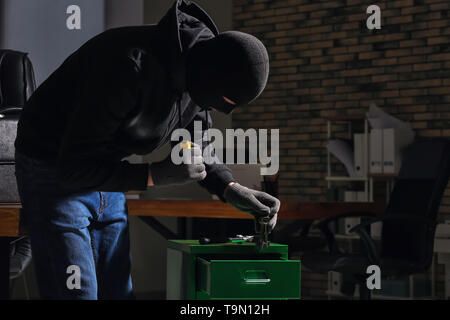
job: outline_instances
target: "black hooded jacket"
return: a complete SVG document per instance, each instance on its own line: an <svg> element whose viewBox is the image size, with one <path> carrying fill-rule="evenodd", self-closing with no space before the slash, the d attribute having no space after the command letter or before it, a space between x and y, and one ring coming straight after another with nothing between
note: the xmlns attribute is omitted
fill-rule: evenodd
<svg viewBox="0 0 450 320"><path fill-rule="evenodd" d="M177 0L158 25L151 25L111 29L91 39L65 60L63 64L38 88L25 105L19 122L15 147L17 151L34 158L52 161L57 166L61 182L65 185L78 190L116 191L145 190L147 186L149 164L132 164L122 159L132 154L147 155L170 141L171 133L178 128L188 128L194 138L193 121L202 121L203 131L211 125L209 114L193 102L186 90L186 55L190 48L198 41L216 36L219 32L210 17L196 4L186 0ZM233 180L230 170L223 164L206 165L207 177L199 184L221 197L227 184Z"/></svg>

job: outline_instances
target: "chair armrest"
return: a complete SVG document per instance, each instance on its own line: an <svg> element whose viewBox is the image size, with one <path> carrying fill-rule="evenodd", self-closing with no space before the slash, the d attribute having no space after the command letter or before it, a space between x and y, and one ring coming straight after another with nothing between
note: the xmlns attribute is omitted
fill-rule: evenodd
<svg viewBox="0 0 450 320"><path fill-rule="evenodd" d="M356 211L357 212L346 212L329 217L324 218L317 221L313 223L313 228L319 229L324 235L327 241L329 250L332 253L339 253L339 248L338 248L334 234L330 231L329 226L330 223L342 218L351 217L373 217L377 215L371 212L367 212L361 211L360 212Z"/></svg>
<svg viewBox="0 0 450 320"><path fill-rule="evenodd" d="M403 220L407 222L413 222L422 223L426 224L431 227L435 227L437 225L437 221L425 217L421 217L406 215L387 215L389 216L380 217L369 219L361 223L349 230L351 232L358 232L358 230L362 229L374 223L379 222L397 220Z"/></svg>
<svg viewBox="0 0 450 320"><path fill-rule="evenodd" d="M339 253L340 251L337 245L336 240L334 235L330 230L328 226L328 224L321 224L323 225L318 225L317 227L322 233L325 237L327 241L328 248L330 253Z"/></svg>
<svg viewBox="0 0 450 320"><path fill-rule="evenodd" d="M379 257L377 252L375 243L374 241L363 227L362 227L354 231L360 236L360 237L367 252L369 260L372 264L379 264ZM330 230L328 224L324 223L325 224L320 224L316 227L325 235L330 253L341 253L337 245L336 240L334 234ZM355 227L350 230L356 229ZM354 216L360 216L359 214Z"/></svg>
<svg viewBox="0 0 450 320"><path fill-rule="evenodd" d="M378 216L374 213L361 211L362 212L346 212L332 216L321 219L314 223L315 227L321 228L320 227L320 226L325 225L327 225L332 222L338 220L342 218L351 217L374 217Z"/></svg>
<svg viewBox="0 0 450 320"><path fill-rule="evenodd" d="M355 229L355 232L359 235L362 242L366 250L368 259L371 264L378 265L380 264L380 258L378 253L377 250L375 242L372 237L368 234L367 230L362 227L357 229L355 228L357 227L361 225L361 224L351 229L350 231L354 229Z"/></svg>

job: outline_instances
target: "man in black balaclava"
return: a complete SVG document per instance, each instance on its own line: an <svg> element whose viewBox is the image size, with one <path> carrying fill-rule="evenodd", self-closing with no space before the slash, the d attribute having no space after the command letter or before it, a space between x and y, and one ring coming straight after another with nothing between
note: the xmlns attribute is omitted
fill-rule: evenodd
<svg viewBox="0 0 450 320"><path fill-rule="evenodd" d="M212 108L228 114L237 106L246 105L259 96L265 87L268 79L269 71L269 61L267 52L263 44L256 37L241 32L229 31L220 34L212 39L198 42L191 50L188 55L187 82L189 93L194 102L203 108Z"/></svg>
<svg viewBox="0 0 450 320"><path fill-rule="evenodd" d="M24 219L30 236L37 279L42 298L59 299L128 299L133 297L131 284L127 208L124 192L132 190L145 190L150 187L180 184L196 181L211 193L240 210L256 217L268 217L270 230L275 226L280 201L266 193L240 186L224 163L204 163L201 149L208 145L209 141L193 141L193 147L188 154L192 163L174 164L170 156L160 162L134 164L124 159L132 154L143 155L149 154L170 142L172 133L179 128L187 128L195 138L195 121L201 121L204 129L211 126L209 110L214 109L227 114L239 106L244 107L262 92L266 84L269 71L269 61L266 49L260 41L251 35L239 32L225 32L220 34L211 18L192 1L177 0L158 24L118 28L105 31L87 42L66 59L37 89L24 106L19 122L16 141L16 174ZM78 274L80 282L72 281Z"/></svg>

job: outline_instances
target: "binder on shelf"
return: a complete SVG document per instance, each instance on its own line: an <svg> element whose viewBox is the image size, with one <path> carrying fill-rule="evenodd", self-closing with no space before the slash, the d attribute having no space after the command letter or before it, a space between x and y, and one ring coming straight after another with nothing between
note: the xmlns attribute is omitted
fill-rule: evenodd
<svg viewBox="0 0 450 320"><path fill-rule="evenodd" d="M366 196L366 192L364 191L357 191L356 194L356 201L359 202L364 202L368 201L367 197Z"/></svg>
<svg viewBox="0 0 450 320"><path fill-rule="evenodd" d="M405 148L412 142L409 136L403 134L400 130L393 128L385 128L382 135L383 137L383 173L390 173L395 174L399 172L402 162L402 155Z"/></svg>
<svg viewBox="0 0 450 320"><path fill-rule="evenodd" d="M357 200L357 196L356 191L345 191L344 194L344 201L347 202L356 202Z"/></svg>
<svg viewBox="0 0 450 320"><path fill-rule="evenodd" d="M395 135L395 131L393 128L383 129L383 173L395 173L397 165L396 162L399 159L396 157L395 142L396 138Z"/></svg>
<svg viewBox="0 0 450 320"><path fill-rule="evenodd" d="M364 140L365 135L363 134L354 134L354 156L355 172L355 176L361 177L365 177L367 174L367 156L365 150L365 138Z"/></svg>
<svg viewBox="0 0 450 320"><path fill-rule="evenodd" d="M369 151L370 149L369 156L370 160L369 167L370 165L369 173L383 173L383 129L372 129L370 133L370 146Z"/></svg>
<svg viewBox="0 0 450 320"><path fill-rule="evenodd" d="M372 238L381 238L382 230L382 228L383 222L376 222L370 225L370 234Z"/></svg>
<svg viewBox="0 0 450 320"><path fill-rule="evenodd" d="M329 285L328 287L330 291L334 293L340 293L341 291L342 286L343 282L343 277L342 273L337 272L333 271L331 271L328 273Z"/></svg>

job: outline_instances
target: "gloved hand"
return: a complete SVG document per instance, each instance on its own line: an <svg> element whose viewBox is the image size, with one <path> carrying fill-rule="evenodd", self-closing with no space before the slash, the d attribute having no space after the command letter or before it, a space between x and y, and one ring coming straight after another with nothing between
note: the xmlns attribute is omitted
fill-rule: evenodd
<svg viewBox="0 0 450 320"><path fill-rule="evenodd" d="M277 216L280 206L280 201L276 198L264 192L250 189L237 183L235 183L226 188L224 194L226 201L239 210L252 215L255 217L255 231L258 231L257 226L258 226L257 219L264 217L269 217L270 219L268 223L269 231L270 233L275 226L277 221Z"/></svg>
<svg viewBox="0 0 450 320"><path fill-rule="evenodd" d="M150 170L153 182L155 186L168 185L179 185L195 181L202 181L206 176L205 166L203 163L203 159L200 147L196 144L192 143L191 149L184 150L183 158L185 161L178 165L174 164L170 154L164 161L150 164Z"/></svg>

